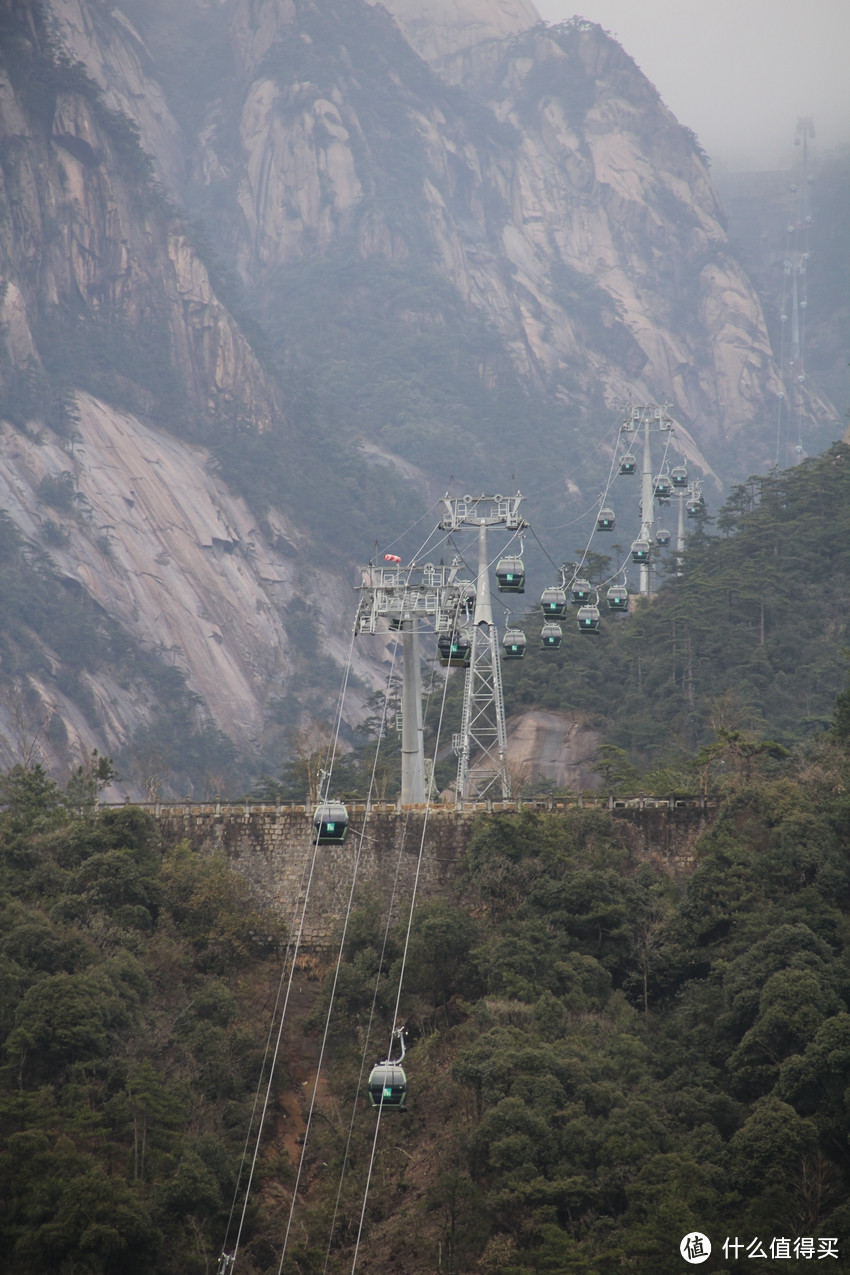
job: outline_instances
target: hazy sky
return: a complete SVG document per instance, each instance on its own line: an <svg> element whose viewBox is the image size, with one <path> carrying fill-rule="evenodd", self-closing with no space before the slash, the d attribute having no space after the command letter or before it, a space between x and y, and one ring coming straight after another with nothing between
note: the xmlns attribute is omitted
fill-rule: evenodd
<svg viewBox="0 0 850 1275"><path fill-rule="evenodd" d="M850 140L850 0L533 0L546 22L560 22L576 14L599 23L617 39L655 86L681 123L693 129L717 168L781 168L790 158L798 117L812 116L816 131L815 145L823 150Z"/></svg>

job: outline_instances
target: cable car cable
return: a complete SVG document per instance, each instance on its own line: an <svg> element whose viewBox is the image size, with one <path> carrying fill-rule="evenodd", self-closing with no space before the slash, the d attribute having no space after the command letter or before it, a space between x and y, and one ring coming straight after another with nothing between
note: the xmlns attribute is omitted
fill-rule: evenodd
<svg viewBox="0 0 850 1275"><path fill-rule="evenodd" d="M404 945L399 973L398 988L392 1021L394 1030L397 1023L413 921L417 893L424 853L424 847L431 807L430 791L426 796L426 801L415 874L414 879ZM383 1109L383 1103L377 1107L377 1116L361 1210L351 1268L352 1275L356 1269L371 1181L377 1148L377 1143ZM435 757L438 751L444 717L448 677L444 684L442 701L436 737Z"/></svg>
<svg viewBox="0 0 850 1275"><path fill-rule="evenodd" d="M275 1044L264 1097L261 1116L257 1131L252 1159L233 1253L227 1256L231 1267L235 1265L239 1248L268 1110L272 1084L279 1056L282 1037L303 931L318 851L319 843L317 838L312 842L313 846L295 942L293 947L284 1001L281 1010ZM353 630L338 703L339 707L334 740L338 739L339 723L353 657L354 641ZM332 772L333 757L331 753L329 776Z"/></svg>
<svg viewBox="0 0 850 1275"><path fill-rule="evenodd" d="M357 1109L362 1093L381 977L398 890L407 834L409 815L408 811L402 828L393 883L387 911L381 950L378 959L376 974L361 1060L345 1148L343 1154L336 1200L330 1226L323 1270L327 1272L349 1155ZM380 738L374 759L369 789L370 797L374 787L380 744ZM392 669L386 687L383 716L385 722L393 675ZM435 742L435 759L439 752L442 718L443 712L442 707ZM444 707L447 690L448 679L443 680L442 703ZM430 807L431 783L428 787L426 809ZM434 680L432 676L428 700L433 692ZM458 620L461 603L459 599L455 622ZM379 1126L381 1113L379 1109L377 1122Z"/></svg>
<svg viewBox="0 0 850 1275"><path fill-rule="evenodd" d="M365 832L366 819L364 819L355 853L346 911L344 919L317 1066L301 1148L301 1153L294 1183L280 1260L279 1275L283 1267L303 1168L308 1149L309 1138L333 1010L334 999L344 956L345 942L352 909ZM367 811L370 807L389 699L390 689L394 671L396 654L399 646L398 640L394 646L393 658L387 682L382 715L374 757L366 805Z"/></svg>
<svg viewBox="0 0 850 1275"><path fill-rule="evenodd" d="M222 1255L227 1255L229 1266L234 1263L238 1249L245 1209L250 1189L250 1181L243 1207L243 1211L237 1236L236 1245L233 1254L227 1254L227 1247L248 1154L248 1150L259 1103L272 1040L287 969L289 965L292 944L291 935L295 920L294 915L288 930L290 936L287 942L274 1004L269 1022L269 1027L247 1131L226 1229ZM305 865L296 898L296 908L303 890L307 865Z"/></svg>

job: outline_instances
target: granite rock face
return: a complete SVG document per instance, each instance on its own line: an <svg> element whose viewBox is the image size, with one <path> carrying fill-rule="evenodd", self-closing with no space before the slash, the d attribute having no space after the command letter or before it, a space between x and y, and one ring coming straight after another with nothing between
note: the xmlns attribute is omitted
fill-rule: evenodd
<svg viewBox="0 0 850 1275"><path fill-rule="evenodd" d="M53 523L55 566L139 643L181 667L206 719L247 750L262 739L270 698L309 693L294 671L287 634L291 612L318 589L303 563L315 549L283 507L257 518L213 466L204 433L224 421L247 436L273 432L287 442L297 468L302 441L279 375L224 296L185 207L202 207L215 253L261 314L280 308L280 281L294 266L344 258L367 269L424 261L462 314L497 340L521 385L568 411L588 435L607 428L624 402L669 400L681 449L702 476L740 476L769 463L765 441L782 383L758 297L727 241L722 210L696 139L674 118L626 52L597 26L577 20L547 29L528 0L326 0L228 0L131 10L79 0L47 0L45 34L22 25L19 49L56 67L36 93L11 62L0 66L0 371L5 462L0 501L31 544L44 547L45 526ZM34 697L62 715L78 748L120 749L157 707L110 682L91 686L94 721L42 678ZM358 437L338 440L342 464L348 448L424 493L440 474L366 420ZM351 581L337 571L323 580L339 618L320 627L324 653L345 664ZM65 520L39 506L39 484L68 472L80 502ZM23 690L12 679L0 693L0 762L16 760L12 702ZM415 297L397 307L398 326L422 324ZM499 389L491 359L483 354L476 375ZM358 664L367 686L383 674L365 657ZM438 329L446 317L436 304L427 321ZM809 411L824 406L807 390Z"/></svg>
<svg viewBox="0 0 850 1275"><path fill-rule="evenodd" d="M392 224L375 192L381 181L381 123L363 109L358 54L341 36L320 83L284 72L268 50L313 41L307 8L274 0L257 0L236 10L233 36L246 51L237 166L240 218L234 228L240 270L247 283L262 290L269 273L299 257L353 238L361 255L401 260L418 251L427 253L474 313L498 328L524 378L567 394L601 395L608 403L669 397L688 449L708 472L724 449L765 424L781 386L758 297L727 244L723 213L695 139L677 122L627 54L596 25L578 22L547 30L527 3L480 4L437 0L423 5L397 0L385 7L439 81L464 87L452 114L401 73L395 88L418 166L419 240ZM501 133L473 138L468 102L485 105ZM249 40L248 27L270 33L261 44Z"/></svg>

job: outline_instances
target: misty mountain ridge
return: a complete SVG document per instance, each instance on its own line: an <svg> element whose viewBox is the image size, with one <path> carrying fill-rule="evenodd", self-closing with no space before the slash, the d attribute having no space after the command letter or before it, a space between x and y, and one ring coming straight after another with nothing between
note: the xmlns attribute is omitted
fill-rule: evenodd
<svg viewBox="0 0 850 1275"><path fill-rule="evenodd" d="M723 211L696 139L676 121L625 52L596 25L579 20L546 29L526 3L370 6L363 0L232 0L219 6L127 3L108 11L83 1L38 5L0 5L0 203L3 465L0 504L9 517L8 561L32 586L14 601L15 626L4 634L0 752L7 763L34 748L57 773L93 746L118 758L126 792L215 792L276 764L284 735L306 716L324 715L347 653L356 563L421 514L453 475L463 489L519 485L554 524L592 503L608 469L622 403L669 400L681 451L714 492L772 464L782 375L759 296L728 242ZM837 414L811 380L800 394L812 451L841 434ZM371 652L356 651L350 716L384 677Z"/></svg>

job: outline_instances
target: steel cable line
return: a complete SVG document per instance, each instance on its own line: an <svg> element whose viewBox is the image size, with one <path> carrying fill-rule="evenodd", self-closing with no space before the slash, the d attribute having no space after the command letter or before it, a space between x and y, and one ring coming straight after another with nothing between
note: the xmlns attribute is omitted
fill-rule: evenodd
<svg viewBox="0 0 850 1275"><path fill-rule="evenodd" d="M607 501L609 492L614 480L614 469L616 462L616 447L613 452L607 482L604 490L600 496L597 503L597 521L599 514ZM589 552L593 537L597 529L597 526L592 526L585 548L573 576L573 580L576 579L583 566Z"/></svg>
<svg viewBox="0 0 850 1275"><path fill-rule="evenodd" d="M234 1267L238 1253L268 1110L272 1084L279 1056L282 1037L303 931L318 851L318 836L313 845L295 942L293 948L284 1000L279 1019L274 1051L268 1077L242 1209L233 1254L222 1256L224 1270ZM334 749L329 758L330 768L327 772L328 780L331 775L342 710L353 657L354 637L353 632L338 702L337 722L334 734ZM302 873L302 887L305 880Z"/></svg>
<svg viewBox="0 0 850 1275"><path fill-rule="evenodd" d="M302 1173L305 1160L329 1031L335 995L344 954L345 943L352 907L370 806L373 793L381 742L383 736L398 645L396 642L386 685L381 718L367 796L366 812L355 852L351 881L323 1034L301 1151L280 1258L279 1275L283 1267Z"/></svg>
<svg viewBox="0 0 850 1275"><path fill-rule="evenodd" d="M409 817L408 811L401 833L391 896L387 912L381 951L379 956L369 1016L361 1059L360 1072L354 1099L335 1206L326 1252L324 1270L327 1270L353 1131L356 1114L365 1072L381 976L398 888L404 847L406 842ZM403 978L422 857L428 816L431 805L431 786L429 785L415 880L411 900L410 913L391 1033L390 1054L397 1020ZM370 1161L354 1256L356 1263L375 1155L382 1111L382 1104L378 1111ZM436 736L435 755L439 752L439 748L448 679L444 682L440 716ZM457 600L455 618L455 627L462 604L462 599Z"/></svg>
<svg viewBox="0 0 850 1275"><path fill-rule="evenodd" d="M391 894L387 910L381 949L378 959L374 986L361 1057L360 1069L357 1082L345 1148L343 1155L338 1190L328 1238L323 1273L327 1271L339 1207L356 1115L365 1075L380 982L399 883L401 867L409 820L409 811L405 817L400 837L395 872ZM448 678L443 685L442 704L435 745L435 758L439 751L439 745ZM375 1135L370 1163L369 1179L374 1158L382 1110L382 1105L378 1110ZM363 1207L364 1213L368 1196L369 1181L367 1178ZM430 809L430 799L431 785L429 785L426 812ZM394 1026L398 1015L398 1001L397 999L393 1021ZM458 602L455 618L456 624L460 607ZM391 1036L390 1053L392 1048L394 1028ZM360 1228L362 1229L363 1212L361 1214ZM423 825L423 841L425 830Z"/></svg>
<svg viewBox="0 0 850 1275"><path fill-rule="evenodd" d="M788 284L791 271L791 227L787 227L786 234L785 254L783 261L783 284L780 317L780 348L779 359L780 375L784 375L785 365L785 348L786 344ZM781 439L781 433L783 406L786 400L786 395L784 389L779 392L777 404L777 427L775 464L778 469L780 463Z"/></svg>
<svg viewBox="0 0 850 1275"><path fill-rule="evenodd" d="M611 458L608 475L602 495L598 499L595 506L589 505L573 518L564 523L541 528L542 531L550 533L565 530L582 522L593 508L601 509L607 499L615 476L614 471L617 461L617 452L619 444L620 430L618 426L616 433L616 437L610 447ZM597 450L602 450L602 443L600 439Z"/></svg>
<svg viewBox="0 0 850 1275"><path fill-rule="evenodd" d="M226 1252L248 1153L252 1130L256 1116L262 1090L263 1077L265 1073L286 974L290 958L291 936L295 923L294 914L288 929L289 933L273 1008L269 1023L269 1027L252 1108L247 1131L227 1224L223 1249L224 1254L228 1256L228 1264L235 1260L236 1249L231 1257ZM307 868L305 864L296 898L296 907L303 891ZM247 1206L247 1192L235 1245L237 1250L244 1220L244 1211Z"/></svg>
<svg viewBox="0 0 850 1275"><path fill-rule="evenodd" d="M338 1215L343 1184L347 1166L357 1110L367 1068L367 1062L380 982L398 888L409 817L409 813L405 817L401 832L396 859L396 866L390 898L388 905L381 949L378 958L375 980L359 1070L345 1148L342 1161L339 1185L329 1234L323 1271L327 1271L334 1231ZM377 1119L380 1121L381 1108L379 1106Z"/></svg>
<svg viewBox="0 0 850 1275"><path fill-rule="evenodd" d="M393 1018L393 1032L397 1023L412 927L416 898L421 871L428 820L431 808L430 791L426 799L423 822L406 931ZM356 1269L370 1187L374 1166L383 1105L377 1107L377 1116L361 1210L351 1268L352 1275ZM439 747L445 706L448 677L444 683L441 708L436 737L435 756Z"/></svg>
<svg viewBox="0 0 850 1275"><path fill-rule="evenodd" d="M424 513L412 523L403 531L396 535L393 540L386 545L386 548L390 549L399 544L403 537L405 536L415 528L426 518L433 514L438 508L438 502L434 501ZM425 542L427 545L427 537Z"/></svg>

